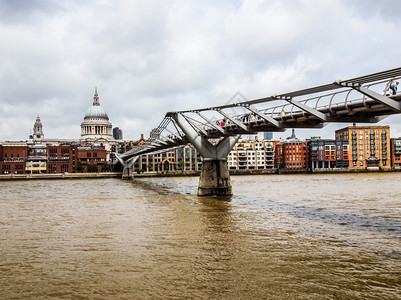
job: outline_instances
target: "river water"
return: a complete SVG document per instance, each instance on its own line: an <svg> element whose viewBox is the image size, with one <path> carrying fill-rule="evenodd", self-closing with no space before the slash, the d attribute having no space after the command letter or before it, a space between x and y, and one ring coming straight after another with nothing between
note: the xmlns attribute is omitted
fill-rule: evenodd
<svg viewBox="0 0 401 300"><path fill-rule="evenodd" d="M401 299L401 173L233 176L234 196L228 199L196 196L198 178L144 178L127 181L115 179L19 181L0 182L0 299L181 299L185 298L208 299Z"/></svg>

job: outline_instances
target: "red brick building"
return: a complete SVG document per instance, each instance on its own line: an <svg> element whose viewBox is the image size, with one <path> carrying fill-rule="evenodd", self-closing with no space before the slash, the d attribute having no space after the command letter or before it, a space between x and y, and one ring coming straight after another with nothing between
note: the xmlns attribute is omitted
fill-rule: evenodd
<svg viewBox="0 0 401 300"><path fill-rule="evenodd" d="M28 147L25 143L24 145L18 144L4 144L0 146L0 174L25 174L25 165L28 154Z"/></svg>
<svg viewBox="0 0 401 300"><path fill-rule="evenodd" d="M67 144L53 145L47 145L39 143L33 144L15 142L11 143L6 142L0 145L0 174L4 175L13 174L46 174L84 172L101 172L106 170L105 165L108 165L107 156L107 152L104 146L93 146L83 147L76 145ZM76 165L79 161L82 165L82 170L76 170Z"/></svg>
<svg viewBox="0 0 401 300"><path fill-rule="evenodd" d="M285 170L291 171L292 170L296 171L307 170L308 166L308 147L306 141L301 141L297 139L292 139L280 143L276 145L275 150L275 168Z"/></svg>
<svg viewBox="0 0 401 300"><path fill-rule="evenodd" d="M53 173L67 173L65 172L73 173L73 163L72 159L73 155L72 156L73 151L71 145L67 145L51 146L47 146L47 160L46 173L50 174Z"/></svg>
<svg viewBox="0 0 401 300"><path fill-rule="evenodd" d="M83 172L89 172L88 167L95 166L98 173L102 171L103 166L108 163L106 159L107 153L104 146L89 146L87 147L78 147L74 149L73 154L75 159L75 163L74 168L78 161L82 162L81 163L83 168Z"/></svg>

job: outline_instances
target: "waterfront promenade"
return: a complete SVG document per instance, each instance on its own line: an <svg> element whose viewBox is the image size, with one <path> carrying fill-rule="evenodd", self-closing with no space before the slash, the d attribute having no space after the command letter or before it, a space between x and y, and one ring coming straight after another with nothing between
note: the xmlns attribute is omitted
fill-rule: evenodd
<svg viewBox="0 0 401 300"><path fill-rule="evenodd" d="M66 173L44 174L16 174L0 175L0 180L15 180L36 179L85 179L108 178L121 178L122 174L121 172L105 172L103 173Z"/></svg>

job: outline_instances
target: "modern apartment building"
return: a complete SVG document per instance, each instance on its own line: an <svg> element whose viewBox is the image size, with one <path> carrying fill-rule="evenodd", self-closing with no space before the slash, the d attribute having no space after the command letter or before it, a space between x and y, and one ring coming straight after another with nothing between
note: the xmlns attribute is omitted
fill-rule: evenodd
<svg viewBox="0 0 401 300"><path fill-rule="evenodd" d="M200 171L202 163L201 157L196 148L191 145L185 145L173 150L154 154L141 155L135 163L134 166L134 171L158 172L181 171Z"/></svg>
<svg viewBox="0 0 401 300"><path fill-rule="evenodd" d="M355 170L374 169L391 170L390 143L390 130L389 126L351 126L336 131L335 134L336 140L349 141L349 170Z"/></svg>
<svg viewBox="0 0 401 300"><path fill-rule="evenodd" d="M116 140L123 140L123 134L122 130L118 127L114 127L116 128L113 128L113 138Z"/></svg>
<svg viewBox="0 0 401 300"><path fill-rule="evenodd" d="M349 165L349 146L348 141L335 140L323 139L312 139L308 140L309 162L309 167L310 171L319 170L348 169Z"/></svg>
<svg viewBox="0 0 401 300"><path fill-rule="evenodd" d="M391 152L391 157L392 165L393 169L398 170L400 170L401 168L401 138L392 138L391 140L390 138Z"/></svg>
<svg viewBox="0 0 401 300"><path fill-rule="evenodd" d="M227 158L227 161L229 170L272 170L274 167L274 148L278 141L259 141L256 136L255 140L241 140L237 142L237 143L230 152Z"/></svg>

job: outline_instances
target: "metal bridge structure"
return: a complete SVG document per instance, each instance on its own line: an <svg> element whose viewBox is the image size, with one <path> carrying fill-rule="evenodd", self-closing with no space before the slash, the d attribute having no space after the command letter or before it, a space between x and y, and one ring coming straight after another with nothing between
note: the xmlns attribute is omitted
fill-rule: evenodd
<svg viewBox="0 0 401 300"><path fill-rule="evenodd" d="M277 132L284 131L289 128L321 128L329 123L375 123L390 115L401 113L401 94L393 94L390 88L390 82L401 78L401 68L393 69L346 80L337 80L331 83L301 90L252 100L248 100L239 93L234 96L228 104L218 106L188 110L167 112L160 124L150 132L150 136L143 145L123 154L116 154L119 163L123 165L125 175L129 174L135 159L141 155L158 153L191 143L199 152L203 159L198 189L198 195L232 195L232 188L227 163L227 156L242 134L256 134L260 132Z"/></svg>

